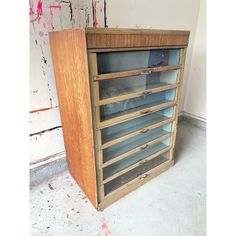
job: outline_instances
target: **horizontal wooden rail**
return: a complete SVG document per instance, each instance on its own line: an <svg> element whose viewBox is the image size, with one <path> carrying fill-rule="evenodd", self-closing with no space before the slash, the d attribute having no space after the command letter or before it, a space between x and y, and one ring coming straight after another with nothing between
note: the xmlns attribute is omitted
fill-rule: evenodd
<svg viewBox="0 0 236 236"><path fill-rule="evenodd" d="M148 68L133 70L119 72L109 73L102 74L98 75L94 75L94 80L101 80L112 79L125 77L130 76L138 75L149 74L158 72L165 71L175 70L182 69L182 65L172 65L170 66L163 66Z"/></svg>
<svg viewBox="0 0 236 236"><path fill-rule="evenodd" d="M95 105L98 106L106 105L109 104L119 102L125 100L134 98L148 95L154 93L155 93L172 89L176 88L180 85L178 84L167 84L169 85L165 85L150 89L147 89L142 92L139 92L131 93L123 95L110 98L100 100L99 99Z"/></svg>
<svg viewBox="0 0 236 236"><path fill-rule="evenodd" d="M107 52L111 52L116 51L114 52L120 51L124 51L122 52L129 51L140 51L153 50L170 49L180 49L188 47L186 45L180 46L170 45L172 46L158 46L148 47L150 46L144 47L136 47L126 48L128 47L124 48L102 48L92 49L88 49L89 54L90 53L94 52L96 53Z"/></svg>
<svg viewBox="0 0 236 236"><path fill-rule="evenodd" d="M132 112L132 113L109 119L110 120L103 121L97 124L97 128L100 129L108 127L122 122L122 121L126 121L130 120L134 118L137 118L150 113L170 107L176 105L176 101L169 101L171 102L167 102L156 105L148 108L142 109L138 111Z"/></svg>
<svg viewBox="0 0 236 236"><path fill-rule="evenodd" d="M148 132L153 129L157 128L172 122L175 120L175 117L174 117L162 121L152 125L148 126L145 127L136 131L135 131L123 136L110 141L103 144L102 143L101 149L104 149L109 147L115 144L119 143L128 139L136 136L144 132Z"/></svg>

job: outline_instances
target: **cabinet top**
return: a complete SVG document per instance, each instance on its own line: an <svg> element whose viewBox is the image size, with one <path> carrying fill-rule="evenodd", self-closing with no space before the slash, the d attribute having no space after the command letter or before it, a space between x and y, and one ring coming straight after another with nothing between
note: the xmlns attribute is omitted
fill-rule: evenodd
<svg viewBox="0 0 236 236"><path fill-rule="evenodd" d="M190 31L176 30L170 30L148 29L138 29L116 28L82 28L78 29L72 29L60 31L55 31L50 33L55 35L72 35L76 36L80 32L84 34L86 38L87 45L87 49L99 50L108 49L120 49L143 48L180 47L187 47L189 39Z"/></svg>
<svg viewBox="0 0 236 236"><path fill-rule="evenodd" d="M171 30L153 29L142 29L134 28L136 29L124 28L94 28L90 27L85 29L87 35L88 34L148 34L169 34L184 35L189 36L190 32L191 31L177 30Z"/></svg>

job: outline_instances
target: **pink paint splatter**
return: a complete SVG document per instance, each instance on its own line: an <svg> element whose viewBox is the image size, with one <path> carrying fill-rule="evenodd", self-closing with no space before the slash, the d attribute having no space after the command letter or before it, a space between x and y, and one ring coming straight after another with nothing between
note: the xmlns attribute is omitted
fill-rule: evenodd
<svg viewBox="0 0 236 236"><path fill-rule="evenodd" d="M38 15L42 15L43 11L42 9L43 7L42 1L40 0L38 0L37 7L37 11Z"/></svg>
<svg viewBox="0 0 236 236"><path fill-rule="evenodd" d="M34 2L31 0L30 1L30 13L29 11L30 16L34 15L34 9L33 11L34 7Z"/></svg>
<svg viewBox="0 0 236 236"><path fill-rule="evenodd" d="M41 31L38 33L40 37L43 37L44 35L44 33L45 32Z"/></svg>
<svg viewBox="0 0 236 236"><path fill-rule="evenodd" d="M103 232L105 236L110 236L111 234L111 233L106 223L106 219L103 217L101 220L102 225L101 223L102 232Z"/></svg>
<svg viewBox="0 0 236 236"><path fill-rule="evenodd" d="M98 27L98 22L96 12L96 7L97 9L96 4L96 0L94 1L93 10L94 20L93 21L93 25L95 28Z"/></svg>
<svg viewBox="0 0 236 236"><path fill-rule="evenodd" d="M29 22L33 23L39 19L38 15L37 17L36 17Z"/></svg>

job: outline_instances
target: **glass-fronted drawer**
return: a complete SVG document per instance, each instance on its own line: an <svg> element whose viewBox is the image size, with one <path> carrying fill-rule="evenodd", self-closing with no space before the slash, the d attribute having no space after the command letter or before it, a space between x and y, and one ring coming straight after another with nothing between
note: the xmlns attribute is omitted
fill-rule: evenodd
<svg viewBox="0 0 236 236"><path fill-rule="evenodd" d="M128 97L123 95L137 96L145 95L149 94L153 92L157 92L157 90L168 86L169 85L173 85L177 83L178 70L174 70L172 71L164 71L156 73L150 73L120 78L108 79L99 81L99 96L100 94L99 100L107 100L111 98L122 99L121 97Z"/></svg>
<svg viewBox="0 0 236 236"><path fill-rule="evenodd" d="M107 166L103 169L103 175L104 179L105 179L112 176L113 175L118 173L126 168L127 168L133 165L138 162L143 161L145 161L145 159L153 155L155 155L163 150L167 150L170 144L170 137L169 137L151 145L146 145L148 146L144 148L139 150L139 151L128 156Z"/></svg>
<svg viewBox="0 0 236 236"><path fill-rule="evenodd" d="M160 126L160 124L166 124L171 121L172 121L174 112L174 107L171 107L164 109L147 114L140 117L136 118L114 125L108 127L101 130L102 142L103 147L107 147L113 144L118 142L123 141L129 138L137 135L141 133L147 132L152 129Z"/></svg>
<svg viewBox="0 0 236 236"><path fill-rule="evenodd" d="M110 181L105 184L104 183L104 188L105 196L111 193L115 190L118 189L133 180L137 178L137 182L139 180L146 179L144 178L148 176L148 174L144 174L147 172L164 163L168 161L168 154L167 153L163 154L153 158L150 160L129 171Z"/></svg>
<svg viewBox="0 0 236 236"><path fill-rule="evenodd" d="M115 52L107 52L97 53L98 74L101 74L117 72L132 70L147 68L151 68L155 67L164 66L178 65L179 63L180 49L160 49L156 50L135 51Z"/></svg>
<svg viewBox="0 0 236 236"><path fill-rule="evenodd" d="M148 131L140 134L136 136L121 142L117 144L115 144L105 149L103 149L103 161L104 165L106 165L110 163L130 155L131 154L136 153L136 155L139 151L143 151L147 149L153 145L151 144L159 143L160 141L158 140L162 139L161 141L165 140L167 136L170 136L171 129L172 125L172 123L170 123L165 125Z"/></svg>
<svg viewBox="0 0 236 236"><path fill-rule="evenodd" d="M105 105L100 106L100 122L104 121L125 115L130 114L134 112L140 111L144 109L150 108L158 105L163 104L170 102L173 102L175 99L176 89L169 89L171 90L162 91L157 93L149 94L145 96L138 97L130 99ZM145 110L144 112L150 112Z"/></svg>

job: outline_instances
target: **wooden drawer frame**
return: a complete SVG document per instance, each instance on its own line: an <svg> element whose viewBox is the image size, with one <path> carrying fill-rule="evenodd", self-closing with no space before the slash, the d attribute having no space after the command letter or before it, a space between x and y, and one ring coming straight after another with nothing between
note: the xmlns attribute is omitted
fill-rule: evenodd
<svg viewBox="0 0 236 236"><path fill-rule="evenodd" d="M169 164L172 165L173 153L173 149L175 144L176 128L178 115L178 107L180 96L180 90L182 86L183 68L186 51L186 47L177 47L180 51L179 65L173 66L164 66L119 72L103 74L98 74L96 50L88 51L88 56L90 75L90 83L92 94L91 98L93 106L93 112L95 128L95 133L94 133L96 148L95 147L96 156L99 197L100 201L103 202L109 201L110 196L115 196L117 192L122 191L123 187L116 190L106 196L104 194L104 184L123 174L139 165L143 162L140 161L118 172L106 179L103 178L103 168L104 168L140 150L140 146L109 161L103 164L103 157L102 150L108 147L139 134L141 130L137 131L105 144L102 144L101 129L135 118L139 117L146 114L166 108L174 107L173 117L165 121L152 125L151 128L159 127L172 121L172 126L170 134L161 137L148 143L148 145L152 144L168 137L170 137L170 146L154 155L148 156L144 160L150 160L158 155L169 152ZM99 91L99 81L104 80L118 78L135 75L141 75L145 73L154 73L162 71L171 71L173 70L178 70L177 78L175 84L159 87L155 89L145 90L153 92L153 93L175 88L176 90L174 101L161 104L128 114L124 115L105 121L100 122L100 111L99 106L117 102L136 97L143 96L143 92L137 93L132 93L111 98L100 100ZM162 165L166 167L166 163L164 163L153 169L157 170L162 169ZM137 180L130 181L135 185L139 185L141 183ZM141 50L148 50L146 48L138 49ZM166 47L160 47L157 49L163 49ZM112 49L105 51L114 51ZM168 47L170 50L172 47ZM98 51L102 53L102 50ZM152 173L152 170L148 172Z"/></svg>

